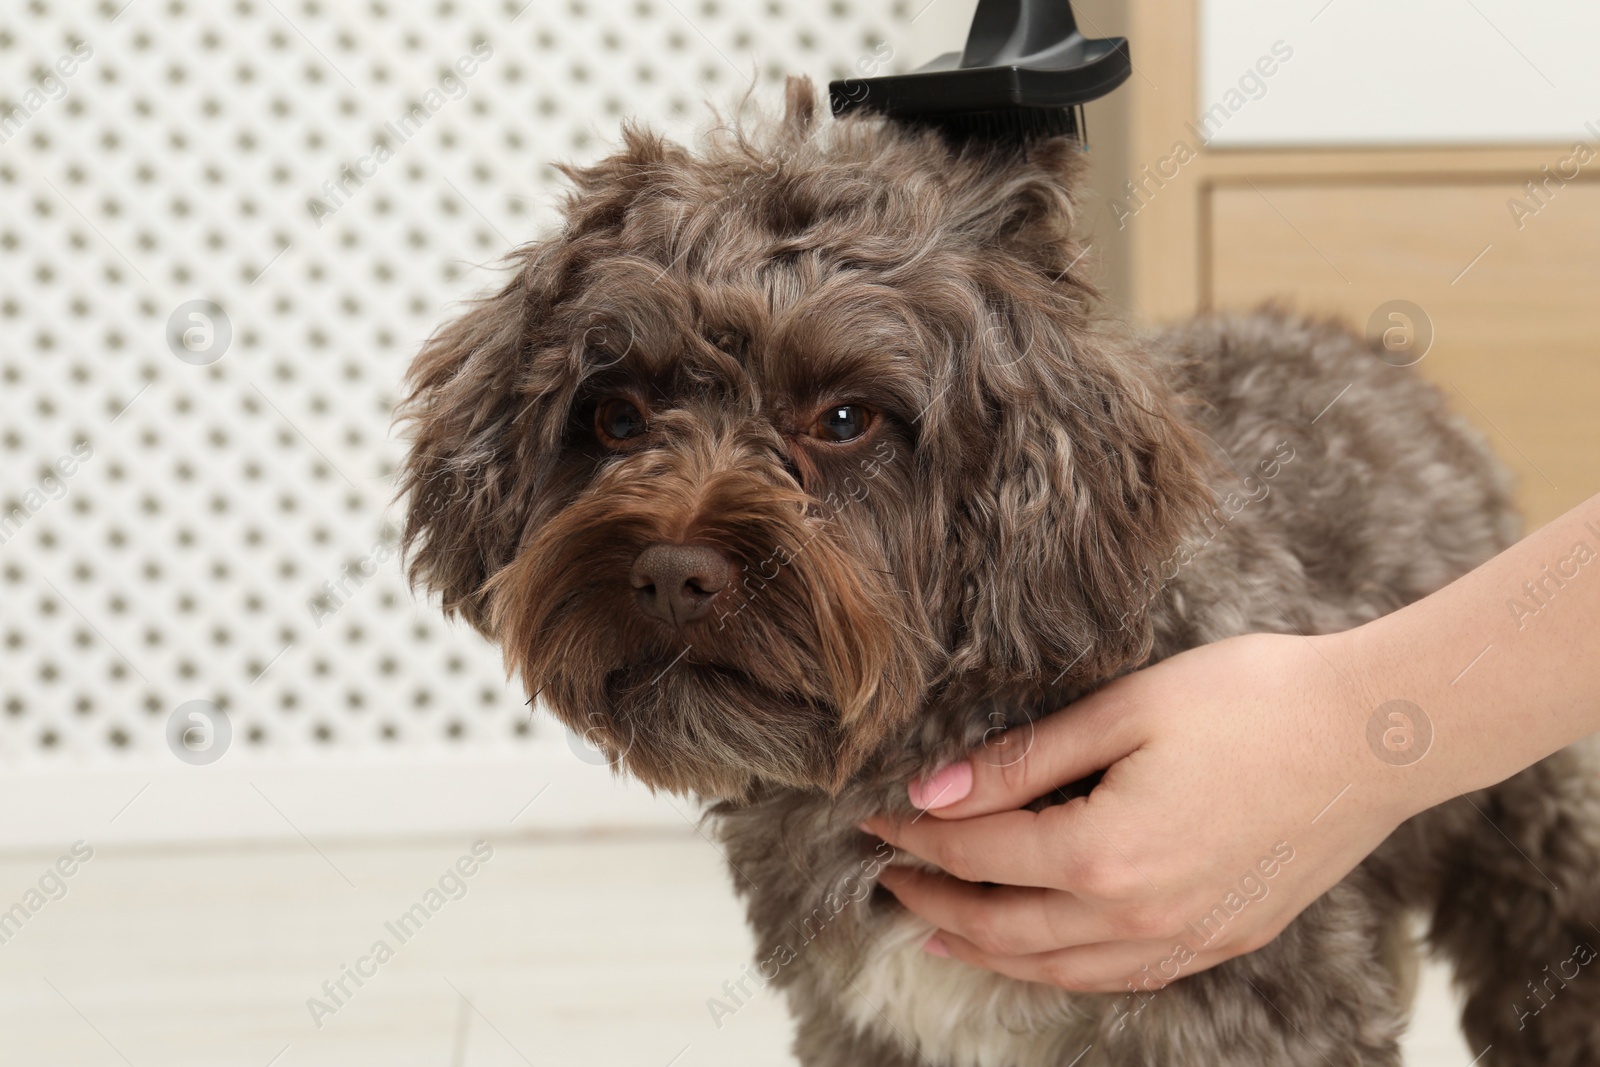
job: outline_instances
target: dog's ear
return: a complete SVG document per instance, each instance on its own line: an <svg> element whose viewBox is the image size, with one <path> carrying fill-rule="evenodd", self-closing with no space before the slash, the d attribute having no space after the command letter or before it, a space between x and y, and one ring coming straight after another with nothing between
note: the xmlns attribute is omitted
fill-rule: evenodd
<svg viewBox="0 0 1600 1067"><path fill-rule="evenodd" d="M950 201L947 228L984 250L1001 252L1009 264L1060 281L1071 272L1073 283L1086 285L1083 252L1073 233L1077 215L1076 192L1087 170L1084 148L1070 137L1052 137L1022 143L976 138L957 144L951 166L941 173Z"/></svg>
<svg viewBox="0 0 1600 1067"><path fill-rule="evenodd" d="M972 141L955 150L947 175L946 233L963 248L963 271L981 310L955 330L948 399L930 408L925 423L932 450L963 448L963 459L933 460L961 468L963 486L948 503L959 563L967 584L955 606L954 669L984 671L994 678L1065 686L1105 678L1146 657L1153 641L1149 609L1154 576L1211 499L1202 476L1203 451L1191 434L1188 419L1135 338L1095 326L1098 295L1088 276L1085 249L1074 237L1073 191L1084 167L1081 147L1067 138L1051 138L1021 146Z"/></svg>
<svg viewBox="0 0 1600 1067"><path fill-rule="evenodd" d="M1053 311L1012 303L983 344L975 381L980 414L966 421L989 432L967 494L954 512L953 523L968 582L958 614L957 666L1052 686L1103 680L1148 656L1153 637L1149 608L1158 590L1163 562L1173 555L1185 530L1197 522L1211 498L1202 476L1204 455L1177 403L1133 342L1073 326L1070 304Z"/></svg>
<svg viewBox="0 0 1600 1067"><path fill-rule="evenodd" d="M518 415L528 401L519 379L528 372L528 322L541 303L525 267L508 286L477 303L430 338L412 364L409 376L410 391L397 414L410 425L411 449L401 473L408 508L403 540L411 583L441 595L445 612L463 617L487 634L489 617L479 591L489 576L512 559L532 502L525 483L539 459L525 454L537 436L519 431Z"/></svg>

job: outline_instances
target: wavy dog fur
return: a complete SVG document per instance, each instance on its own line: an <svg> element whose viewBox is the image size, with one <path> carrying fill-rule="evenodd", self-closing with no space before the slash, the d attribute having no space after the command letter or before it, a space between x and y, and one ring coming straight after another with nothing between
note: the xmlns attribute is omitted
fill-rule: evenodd
<svg viewBox="0 0 1600 1067"><path fill-rule="evenodd" d="M1572 983L1530 1027L1510 1025L1525 982L1600 933L1600 785L1573 751L1492 789L1418 817L1262 951L1172 984L1131 1023L1119 999L1022 984L918 952L922 927L887 896L848 893L875 853L854 824L875 812L907 814L906 781L975 747L993 729L1031 721L1120 673L1195 645L1245 631L1326 632L1361 623L1434 590L1510 543L1516 530L1502 471L1423 379L1385 365L1344 329L1272 311L1136 336L1100 311L1072 225L1081 156L1065 139L1014 149L950 143L864 114L822 123L810 82L791 80L781 118L722 123L693 151L629 124L614 156L570 169L564 228L514 252L510 282L440 330L414 361L407 402L410 577L502 647L509 667L563 719L652 786L709 798L761 946L800 1023L796 1048L804 1064L1035 1065L1395 1064L1405 1008L1397 921L1407 907L1432 912L1434 946L1454 960L1469 997L1468 1031L1491 1065L1596 1063L1598 980ZM712 545L738 569L707 617L675 629L638 611L628 575L637 555L656 542ZM609 449L592 430L595 406L617 396L639 407L648 433L628 447ZM878 414L860 440L824 445L804 433L818 410L849 402Z"/></svg>

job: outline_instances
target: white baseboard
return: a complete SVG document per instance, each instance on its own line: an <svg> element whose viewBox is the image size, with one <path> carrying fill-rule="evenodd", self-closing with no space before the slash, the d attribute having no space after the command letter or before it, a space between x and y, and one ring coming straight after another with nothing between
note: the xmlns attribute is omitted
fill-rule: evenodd
<svg viewBox="0 0 1600 1067"><path fill-rule="evenodd" d="M688 830L700 811L691 801L655 795L636 783L619 780L606 767L587 764L565 752L545 751L513 757L474 756L279 762L220 763L212 766L103 767L0 773L0 850L57 849L80 838L94 845L264 841L305 838L313 842L337 839L466 834L497 837L543 832L596 832L645 828Z"/></svg>

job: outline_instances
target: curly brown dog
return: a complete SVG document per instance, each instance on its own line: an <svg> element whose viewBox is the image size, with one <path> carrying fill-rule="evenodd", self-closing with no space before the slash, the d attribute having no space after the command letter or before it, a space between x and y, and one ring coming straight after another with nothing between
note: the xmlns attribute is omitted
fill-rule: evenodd
<svg viewBox="0 0 1600 1067"><path fill-rule="evenodd" d="M1117 327L1100 309L1072 231L1080 149L1062 138L1019 149L955 143L866 115L822 123L809 82L791 81L782 119L717 128L693 151L631 126L618 153L574 169L563 230L514 252L515 278L430 339L411 371L408 531L412 578L501 646L528 689L647 784L708 799L760 945L752 980L787 991L803 1064L959 1067L1396 1064L1407 1003L1407 911L1429 913L1431 946L1451 960L1469 1001L1464 1025L1484 1064L1559 1067L1600 1062L1600 967L1572 979L1530 1019L1529 993L1600 930L1600 779L1571 751L1412 821L1262 950L1131 999L1025 984L918 951L929 928L872 887L884 848L855 828L869 814L909 815L906 782L977 747L995 726L1027 723L1123 672L1202 643L1245 632L1328 633L1364 622L1435 590L1513 541L1516 525L1502 471L1432 387L1336 326L1277 313L1202 320L1150 337Z"/></svg>

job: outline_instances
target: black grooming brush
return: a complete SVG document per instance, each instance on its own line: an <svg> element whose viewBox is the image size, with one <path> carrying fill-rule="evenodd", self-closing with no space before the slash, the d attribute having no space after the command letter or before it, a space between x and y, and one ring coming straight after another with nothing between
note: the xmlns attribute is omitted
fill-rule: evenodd
<svg viewBox="0 0 1600 1067"><path fill-rule="evenodd" d="M836 116L864 107L898 120L935 126L954 138L1015 139L1065 135L1085 141L1082 104L1108 94L1128 78L1132 68L1127 38L1089 39L1080 34L1068 0L979 0L963 53L945 53L912 73L863 79L846 79L830 82L831 107Z"/></svg>

